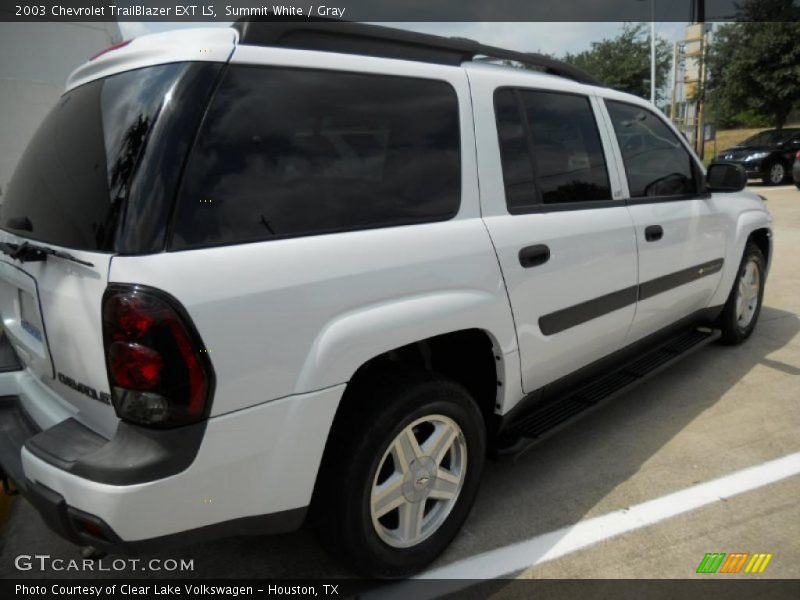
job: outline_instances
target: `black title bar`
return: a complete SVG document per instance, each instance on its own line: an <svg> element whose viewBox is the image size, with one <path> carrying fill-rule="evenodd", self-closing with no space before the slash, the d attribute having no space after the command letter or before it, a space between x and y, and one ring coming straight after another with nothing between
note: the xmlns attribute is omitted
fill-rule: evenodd
<svg viewBox="0 0 800 600"><path fill-rule="evenodd" d="M800 21L800 0L379 0L306 0L283 2L269 2L265 0L209 1L198 3L188 0L186 4L161 0L113 0L109 1L73 0L0 0L0 20L7 22L55 21L143 21L228 22L244 17L257 17L277 20L319 18L366 22L404 22L443 21L494 22L513 21L536 22L596 22L647 21L670 22L722 21Z"/></svg>

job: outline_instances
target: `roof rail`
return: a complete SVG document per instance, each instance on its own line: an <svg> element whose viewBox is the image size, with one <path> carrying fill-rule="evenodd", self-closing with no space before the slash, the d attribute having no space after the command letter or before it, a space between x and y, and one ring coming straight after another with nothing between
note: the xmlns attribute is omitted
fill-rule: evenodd
<svg viewBox="0 0 800 600"><path fill-rule="evenodd" d="M324 51L417 61L457 66L478 57L509 60L536 67L547 73L587 84L602 86L601 82L576 67L541 54L520 52L484 45L470 39L438 36L367 24L326 19L305 19L278 21L248 17L236 21L233 26L240 33L240 43L244 44Z"/></svg>

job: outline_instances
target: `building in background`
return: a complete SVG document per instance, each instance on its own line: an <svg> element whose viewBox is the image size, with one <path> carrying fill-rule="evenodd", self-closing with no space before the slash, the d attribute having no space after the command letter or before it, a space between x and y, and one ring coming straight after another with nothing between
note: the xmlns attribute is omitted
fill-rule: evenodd
<svg viewBox="0 0 800 600"><path fill-rule="evenodd" d="M687 26L684 39L674 43L672 75L672 93L669 116L678 129L683 133L696 149L699 155L703 157L703 146L709 130L704 113L704 99L707 74L705 60L711 40L712 26L707 23L692 23Z"/></svg>
<svg viewBox="0 0 800 600"><path fill-rule="evenodd" d="M20 156L37 128L63 91L67 77L78 66L103 49L122 40L118 23L80 23L66 22L12 23L0 23L0 83L0 203Z"/></svg>

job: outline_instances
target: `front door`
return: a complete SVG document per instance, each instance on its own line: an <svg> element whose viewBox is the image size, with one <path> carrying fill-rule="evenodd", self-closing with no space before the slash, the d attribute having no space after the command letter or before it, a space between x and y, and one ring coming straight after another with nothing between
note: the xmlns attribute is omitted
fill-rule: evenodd
<svg viewBox="0 0 800 600"><path fill-rule="evenodd" d="M627 188L627 203L635 226L639 260L638 304L630 337L633 341L669 325L706 307L720 282L726 249L725 223L722 215L714 211L708 200L710 196L702 191L699 165L679 137L665 121L648 108L636 104L607 100L605 104L617 141L626 177L624 183Z"/></svg>

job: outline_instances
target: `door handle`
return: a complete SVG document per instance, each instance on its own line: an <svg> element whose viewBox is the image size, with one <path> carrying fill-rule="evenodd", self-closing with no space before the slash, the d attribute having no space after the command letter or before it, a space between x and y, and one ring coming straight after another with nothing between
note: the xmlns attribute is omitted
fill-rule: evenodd
<svg viewBox="0 0 800 600"><path fill-rule="evenodd" d="M547 262L550 257L550 250L548 246L540 244L522 248L519 252L519 260L522 267L529 268L541 265Z"/></svg>
<svg viewBox="0 0 800 600"><path fill-rule="evenodd" d="M646 241L651 242L660 240L663 236L663 228L658 225L652 225L645 228L645 237Z"/></svg>

